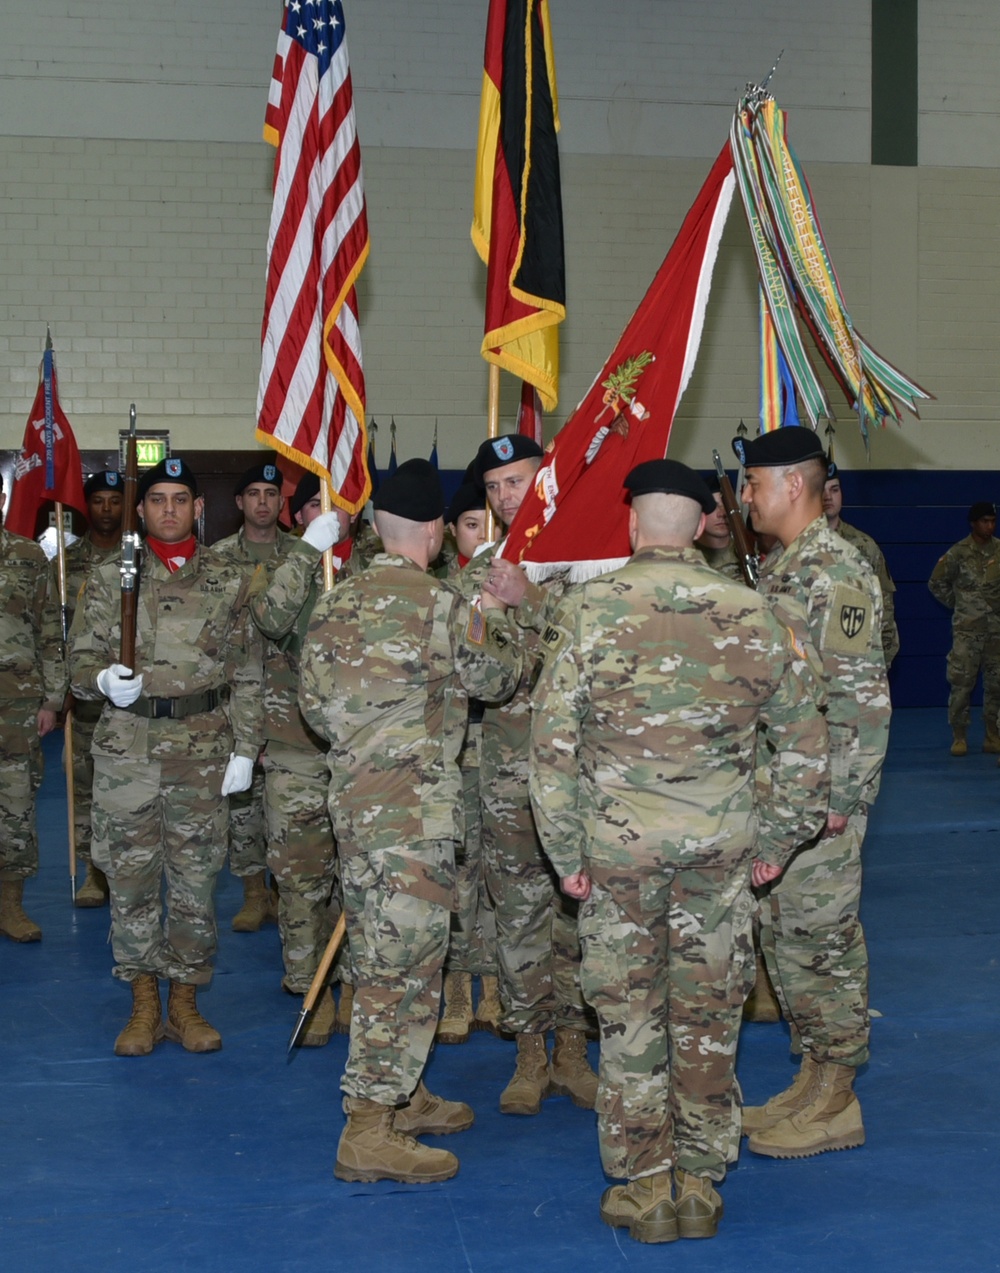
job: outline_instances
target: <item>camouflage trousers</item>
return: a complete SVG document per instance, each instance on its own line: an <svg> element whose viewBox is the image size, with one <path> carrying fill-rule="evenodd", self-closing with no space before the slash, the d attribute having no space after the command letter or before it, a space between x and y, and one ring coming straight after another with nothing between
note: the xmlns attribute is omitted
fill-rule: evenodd
<svg viewBox="0 0 1000 1273"><path fill-rule="evenodd" d="M278 921L284 967L283 986L292 993L304 994L309 988L340 909L334 838L328 810L329 773L324 752L312 748L307 751L269 740L263 761L267 826L267 864L279 887ZM346 942L338 954L337 967L341 979L350 981Z"/></svg>
<svg viewBox="0 0 1000 1273"><path fill-rule="evenodd" d="M447 971L482 976L496 976L497 968L495 916L486 885L482 840L482 812L480 796L480 772L477 764L462 767L463 798L465 818L465 839L456 849L456 912L452 915L450 943L445 966Z"/></svg>
<svg viewBox="0 0 1000 1273"><path fill-rule="evenodd" d="M76 854L78 861L86 863L91 860L91 830L94 769L91 748L96 727L101 715L102 704L86 701L74 703L72 718L72 764L74 803L74 829Z"/></svg>
<svg viewBox="0 0 1000 1273"><path fill-rule="evenodd" d="M577 903L560 892L556 875L544 853L536 831L528 794L527 763L506 774L487 764L488 754L484 754L481 778L484 865L487 890L494 909L497 939L497 967L504 1029L512 1033L542 1033L557 1027L585 1028L588 1016L579 981L580 946L577 928Z"/></svg>
<svg viewBox="0 0 1000 1273"><path fill-rule="evenodd" d="M867 807L863 806L849 818L847 829L836 837L814 841L797 853L781 877L764 891L760 900L760 944L771 979L785 1014L801 1036L803 1049L820 1062L830 1061L856 1067L868 1060L870 1027L868 1008L868 955L859 914L862 881L861 848L867 824Z"/></svg>
<svg viewBox="0 0 1000 1273"><path fill-rule="evenodd" d="M230 796L229 857L229 869L233 875L241 878L262 873L267 866L266 818L264 804L265 777L261 764L255 764L251 786L247 791Z"/></svg>
<svg viewBox="0 0 1000 1273"><path fill-rule="evenodd" d="M346 920L356 977L348 1059L341 1085L345 1094L395 1106L408 1101L421 1077L432 1045L440 1010L442 970L448 942L449 920L454 901L454 841L424 841L413 844L366 851L357 845L339 844Z"/></svg>
<svg viewBox="0 0 1000 1273"><path fill-rule="evenodd" d="M0 703L0 880L24 879L37 874L39 861L35 806L36 796L43 777L43 758L37 731L38 700L17 700Z"/></svg>
<svg viewBox="0 0 1000 1273"><path fill-rule="evenodd" d="M115 976L127 981L147 972L169 980L198 985L210 982L217 943L213 887L227 855L228 800L220 795L227 757L198 760L156 760L95 754L92 855L94 864L107 875L110 891ZM166 880L165 913L160 894Z"/></svg>
<svg viewBox="0 0 1000 1273"><path fill-rule="evenodd" d="M975 631L953 630L953 644L947 659L947 677L950 688L948 707L948 720L952 728L962 731L967 729L970 718L970 701L980 669L983 677L983 718L988 729L995 730L1000 719L1000 631L992 626Z"/></svg>
<svg viewBox="0 0 1000 1273"><path fill-rule="evenodd" d="M675 1167L719 1181L737 1155L740 1131L739 1102L734 1070L743 1001L754 975L751 927L752 901L748 868L623 871L594 870L591 896L581 904L582 980L586 999L596 1010L600 1026L599 1088L596 1107L601 1163L608 1176L633 1180Z"/></svg>

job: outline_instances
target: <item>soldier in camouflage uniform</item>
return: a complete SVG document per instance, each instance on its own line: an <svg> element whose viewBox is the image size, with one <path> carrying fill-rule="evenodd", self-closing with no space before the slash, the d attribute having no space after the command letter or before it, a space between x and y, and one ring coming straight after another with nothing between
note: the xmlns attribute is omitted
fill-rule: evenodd
<svg viewBox="0 0 1000 1273"><path fill-rule="evenodd" d="M467 604L454 586L426 572L442 546L443 500L436 471L427 461L410 460L383 483L375 498L376 526L386 548L368 568L318 598L302 657L300 703L307 722L329 742L329 803L342 867L345 911L356 978L349 1055L342 1083L348 1120L338 1147L335 1175L346 1180L393 1179L416 1183L447 1179L459 1169L455 1155L417 1143L417 1134L460 1131L474 1120L469 1106L430 1095L421 1081L438 1017L442 971L455 892L455 848L462 838L462 801L458 757L466 732L468 695L500 699L512 690L522 669L512 624L485 594L482 611Z"/></svg>
<svg viewBox="0 0 1000 1273"><path fill-rule="evenodd" d="M53 729L66 692L66 670L62 649L59 615L50 595L48 564L43 550L32 541L0 529L0 934L16 942L40 941L42 930L23 912L23 881L37 873L39 860L34 801L42 778L41 738ZM0 512L7 504L0 480Z"/></svg>
<svg viewBox="0 0 1000 1273"><path fill-rule="evenodd" d="M743 574L733 545L727 517L724 510L718 474L712 473L705 480L707 487L713 495L714 509L707 519L704 532L699 536L696 545L709 565L733 581L743 582Z"/></svg>
<svg viewBox="0 0 1000 1273"><path fill-rule="evenodd" d="M310 473L302 478L290 503L293 518L304 528L302 537L285 537L280 555L256 573L251 592L251 614L265 637L265 750L263 759L267 817L267 862L279 886L278 917L284 967L283 987L291 994L303 995L309 990L340 905L334 838L327 802L329 783L325 742L304 722L298 703L300 654L313 607L322 590L322 552L332 547L335 573L351 573L351 541L345 538L349 518L342 509L322 514L318 478ZM338 953L333 976L341 982L340 1013L328 987L323 990L302 1037L304 1046L324 1046L335 1029L349 1033L352 992L347 943Z"/></svg>
<svg viewBox="0 0 1000 1273"><path fill-rule="evenodd" d="M828 477L824 487L823 506L828 526L842 536L868 563L879 582L883 604L882 644L886 667L890 667L899 650L899 636L894 611L895 585L888 570L884 555L875 540L855 527L844 522L841 517L843 498L839 473L836 465L831 463ZM1000 752L1000 737L996 749Z"/></svg>
<svg viewBox="0 0 1000 1273"><path fill-rule="evenodd" d="M528 787L528 759L530 735L530 687L537 672L542 635L562 593L561 582L553 579L541 587L530 582L519 567L496 556L495 545L475 557L458 579L467 597L486 587L511 608L524 653L524 673L515 693L505 701L487 704L484 714L480 774L483 815L483 848L487 885L494 908L503 1029L516 1035L518 1052L515 1073L499 1098L502 1113L536 1115L544 1098L552 1092L567 1095L581 1108L594 1108L598 1078L589 1065L586 1049L587 1009L579 983L580 952L576 902L564 895L539 839L532 812ZM482 443L473 469L499 523L509 527L541 464L542 450L524 435L510 434ZM554 1045L550 1062L545 1039L554 1030Z"/></svg>
<svg viewBox="0 0 1000 1273"><path fill-rule="evenodd" d="M816 434L808 428L785 427L751 441L734 440L734 449L746 468L744 496L758 530L779 540L761 567L758 591L772 600L778 615L812 656L826 692L831 761L831 797L825 830L817 840L802 835L802 845L779 880L761 898L761 941L770 974L786 1015L801 1039L804 1059L792 1086L763 1105L743 1110L751 1151L777 1158L802 1157L864 1143L861 1109L853 1090L855 1071L869 1056L868 957L860 918L861 850L870 806L877 793L888 737L891 708L881 646L882 606L878 582L864 558L827 526L821 503L828 462Z"/></svg>
<svg viewBox="0 0 1000 1273"><path fill-rule="evenodd" d="M1000 580L1000 545L995 537L996 511L993 503L982 501L971 505L968 514L970 534L947 551L936 564L929 581L929 589L936 600L952 610L952 646L947 663L947 676L950 687L948 717L953 733L952 756L966 755L971 695L980 672L983 678L984 752L1000 752L998 721L1000 714L1000 608L995 603Z"/></svg>
<svg viewBox="0 0 1000 1273"><path fill-rule="evenodd" d="M122 480L120 472L111 470L92 474L84 484L89 526L87 532L65 550L66 584L66 631L71 624L79 596L92 570L120 556L122 508ZM75 702L70 698L66 708L72 710L72 754L75 846L77 858L86 868L85 880L74 896L76 906L85 908L100 907L108 902L108 887L103 873L93 865L91 854L91 813L93 782L92 740L101 712L101 704L92 702ZM58 595L57 562L52 562L52 586L54 594Z"/></svg>
<svg viewBox="0 0 1000 1273"><path fill-rule="evenodd" d="M231 922L235 932L257 932L274 915L272 901L267 885L267 873L263 767L257 761L250 790L230 797L229 860L230 872L242 881L243 903ZM251 577L259 565L282 557L288 537L277 526L284 503L282 492L284 476L272 460L262 460L252 466L240 477L234 489L235 502L244 519L243 524L235 534L215 542L213 549Z"/></svg>
<svg viewBox="0 0 1000 1273"><path fill-rule="evenodd" d="M600 1089L597 1103L600 1152L605 1173L628 1181L604 1192L600 1217L644 1243L713 1236L723 1207L715 1188L738 1151L738 1099L733 1071L742 1005L752 968L750 879L775 877L796 847L799 830L818 831L825 820L828 796L827 733L811 668L763 599L710 569L692 543L715 506L707 486L692 470L671 460L640 463L629 475L631 560L626 566L572 590L545 635L545 664L532 698L531 794L542 839L567 891L581 898L582 983L601 1025ZM755 808L755 765L771 762L766 802ZM756 748L758 725L773 748Z"/></svg>
<svg viewBox="0 0 1000 1273"><path fill-rule="evenodd" d="M215 879L226 858L229 793L248 789L261 740L261 641L245 606L249 583L243 572L194 540L193 528L202 508L194 475L183 461L173 456L149 470L138 483L139 507L147 528L137 606L135 670L118 663L121 639L119 573L114 563L96 570L88 581L71 633L72 690L79 699L107 700L94 737L93 858L110 882L115 975L132 985L133 1014L114 1044L116 1055L147 1055L165 1035L193 1053L218 1050L222 1039L197 1011L196 987L210 982L217 937L213 899ZM169 980L168 1014L163 1024L157 977ZM166 916L160 896L166 879Z"/></svg>

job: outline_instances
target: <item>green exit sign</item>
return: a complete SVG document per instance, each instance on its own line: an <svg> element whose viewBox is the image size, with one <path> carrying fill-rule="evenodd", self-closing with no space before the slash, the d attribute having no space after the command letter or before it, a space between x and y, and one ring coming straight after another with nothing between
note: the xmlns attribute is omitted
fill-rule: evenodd
<svg viewBox="0 0 1000 1273"><path fill-rule="evenodd" d="M151 468L170 455L169 431L136 431L136 442L137 461L139 469ZM119 434L120 442L120 455L119 466L123 472L126 465L126 452L129 434L127 430L121 430Z"/></svg>

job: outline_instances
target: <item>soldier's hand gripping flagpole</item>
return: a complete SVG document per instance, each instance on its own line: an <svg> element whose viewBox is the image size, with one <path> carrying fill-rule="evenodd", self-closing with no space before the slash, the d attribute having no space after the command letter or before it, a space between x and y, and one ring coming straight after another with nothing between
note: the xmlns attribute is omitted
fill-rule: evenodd
<svg viewBox="0 0 1000 1273"><path fill-rule="evenodd" d="M306 1020L315 1006L317 1000L325 987L335 958L345 932L346 915L342 912L335 926L308 991L304 997L303 1005L288 1043L288 1055L292 1052Z"/></svg>

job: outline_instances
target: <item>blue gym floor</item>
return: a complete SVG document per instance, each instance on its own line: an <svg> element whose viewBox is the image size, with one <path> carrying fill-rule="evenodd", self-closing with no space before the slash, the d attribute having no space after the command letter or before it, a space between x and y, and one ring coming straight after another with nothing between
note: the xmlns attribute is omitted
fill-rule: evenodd
<svg viewBox="0 0 1000 1273"><path fill-rule="evenodd" d="M220 950L215 981L200 1003L225 1040L222 1053L194 1057L165 1042L147 1059L116 1059L110 1049L130 1007L127 989L112 980L107 910L72 910L65 861L65 799L57 741L46 746L49 773L39 801L42 871L26 888L26 908L45 930L42 944L0 943L0 1268L4 1273L189 1270L505 1271L521 1268L536 1273L650 1269L923 1273L1000 1269L1000 1048L998 1044L998 844L1000 775L993 755L952 759L943 709L897 711L885 777L867 841L864 915L872 961L873 1059L858 1081L868 1138L865 1148L791 1163L742 1156L723 1188L726 1213L716 1240L645 1247L599 1223L598 1200L603 1187L592 1114L554 1097L534 1119L502 1117L495 1102L513 1067L514 1045L478 1034L467 1045L437 1048L427 1078L433 1090L471 1102L478 1119L471 1131L441 1142L460 1154L462 1169L452 1182L424 1187L343 1184L331 1174L342 1118L338 1086L347 1040L285 1058L297 1005L279 989L280 959L276 928L239 936L228 928L241 892L227 873L219 881ZM786 1084L793 1072L784 1026L751 1025L743 1032L739 1070L746 1098L755 1103Z"/></svg>

